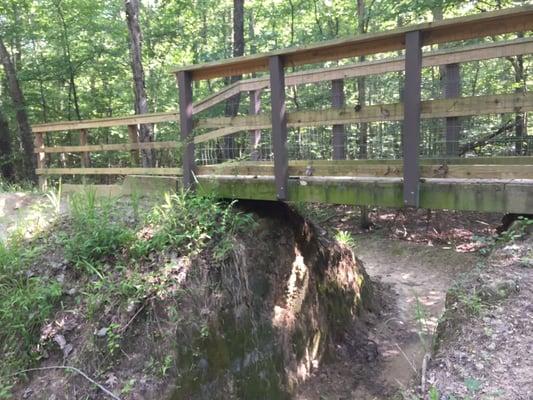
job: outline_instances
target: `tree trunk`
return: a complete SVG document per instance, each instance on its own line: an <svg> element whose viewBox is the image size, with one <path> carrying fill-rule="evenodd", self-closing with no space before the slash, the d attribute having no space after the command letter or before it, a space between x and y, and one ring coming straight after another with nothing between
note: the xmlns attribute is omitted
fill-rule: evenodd
<svg viewBox="0 0 533 400"><path fill-rule="evenodd" d="M515 135L516 139L515 144L515 156L527 154L527 147L529 142L524 150L524 141L527 135L526 131L528 126L525 123L525 113L516 113L515 118ZM519 55L512 59L511 60L515 73L516 93L522 93L525 91L526 81L523 56ZM517 38L524 38L524 33L518 33Z"/></svg>
<svg viewBox="0 0 533 400"><path fill-rule="evenodd" d="M134 85L135 101L135 114L145 114L149 112L148 108L144 74L142 62L142 37L139 22L139 0L125 0L126 17L129 32L131 65L132 69ZM140 142L153 142L153 132L152 125L148 124L141 124L139 131L139 138ZM155 158L153 150L147 149L143 149L141 152L143 167L153 167Z"/></svg>
<svg viewBox="0 0 533 400"><path fill-rule="evenodd" d="M365 159L368 157L368 123L359 123L359 159ZM359 34L364 34L367 30L367 19L365 5L365 0L357 0L357 30ZM364 76L362 76L357 78L358 96L358 103L360 107L365 107L366 97L366 81ZM368 213L368 207L362 206L360 209L360 227L367 230L371 224ZM358 61L363 62L365 61L365 56L360 56Z"/></svg>
<svg viewBox="0 0 533 400"><path fill-rule="evenodd" d="M233 57L244 56L244 0L233 0ZM227 100L225 111L225 115L229 117L233 117L237 115L240 102L240 94L237 94ZM235 140L234 135L230 135L224 137L224 147L223 151L224 159L231 159L235 157ZM242 75L232 76L229 82L234 83L242 79Z"/></svg>
<svg viewBox="0 0 533 400"><path fill-rule="evenodd" d="M9 54L4 44L2 37L0 37L0 60L3 65L7 79L8 87L13 104L16 111L16 117L19 130L20 139L24 153L23 162L23 169L21 177L36 182L34 149L32 133L28 118L26 111L25 100L12 62Z"/></svg>
<svg viewBox="0 0 533 400"><path fill-rule="evenodd" d="M2 178L8 181L14 181L14 173L12 161L12 155L11 140L8 123L2 112L0 107L0 171Z"/></svg>
<svg viewBox="0 0 533 400"><path fill-rule="evenodd" d="M366 159L368 155L368 123L359 123L359 159ZM357 7L358 33L362 34L366 33L366 13L364 0L357 0ZM357 78L358 96L358 105L364 108L366 100L366 78L362 76ZM358 61L363 62L365 61L365 56L360 56Z"/></svg>

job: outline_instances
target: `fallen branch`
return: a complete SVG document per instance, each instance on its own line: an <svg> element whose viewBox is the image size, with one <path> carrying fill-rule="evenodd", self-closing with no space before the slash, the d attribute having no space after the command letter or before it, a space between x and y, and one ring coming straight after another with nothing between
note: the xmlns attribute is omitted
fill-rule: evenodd
<svg viewBox="0 0 533 400"><path fill-rule="evenodd" d="M516 124L513 120L508 121L502 126L495 131L486 136L482 138L466 144L462 146L459 150L459 156L463 156L466 153L473 150L477 147L481 146L485 144L490 140L498 136L503 133L507 132L515 128Z"/></svg>
<svg viewBox="0 0 533 400"><path fill-rule="evenodd" d="M19 375L27 372L38 371L58 369L69 370L73 371L80 375L90 382L95 385L103 392L111 398L115 400L121 400L120 398L100 384L91 378L82 371L74 367L68 366L50 366L46 367L32 368L19 371L10 375L12 376Z"/></svg>

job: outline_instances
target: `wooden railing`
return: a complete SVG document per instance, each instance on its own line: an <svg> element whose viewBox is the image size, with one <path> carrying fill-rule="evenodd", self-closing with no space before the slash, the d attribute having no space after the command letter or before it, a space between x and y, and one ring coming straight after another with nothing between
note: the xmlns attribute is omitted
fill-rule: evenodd
<svg viewBox="0 0 533 400"><path fill-rule="evenodd" d="M420 177L429 174L419 160L420 118L443 118L450 119L465 116L533 111L533 93L519 93L469 97L458 97L421 101L421 67L444 65L452 71L460 63L533 53L533 38L528 37L516 40L466 46L422 53L421 46L513 32L526 32L533 29L533 5L407 27L387 32L363 35L268 53L179 68L174 71L180 91L180 111L91 120L50 123L33 126L38 157L38 174L42 177L54 174L127 174L182 175L184 186L193 186L195 176L223 170L212 167L196 167L195 162L195 145L214 140L242 131L271 129L274 152L274 163L267 172L275 176L277 199L286 200L289 174L295 171L294 164L289 162L286 144L288 127L335 125L380 121L404 121L403 160L395 171L403 176L404 206L418 206ZM285 86L336 80L406 70L405 87L405 99L404 103L366 106L357 109L341 105L326 110L285 112ZM183 147L183 168L89 168L88 163L90 153L106 151L131 151L133 157L139 150L176 148ZM256 92L265 89L271 89L272 113L232 117L200 118L196 115L242 92ZM206 98L193 104L192 99L192 81L252 73L269 70L270 76L241 80ZM302 71L285 75L285 67L342 59L355 56L395 51L406 49L405 56L322 69ZM137 126L151 123L180 122L181 140L140 144L137 139ZM88 129L128 125L130 143L87 145ZM82 153L81 168L46 168L46 153L75 153ZM73 130L80 133L80 145L45 147L44 134ZM526 179L533 177L532 164L530 159L528 164L520 163L513 176ZM251 170L249 165L235 164L231 167L234 174ZM509 173L487 167L495 179ZM447 139L457 140L457 130L447 129ZM209 132L195 135L195 129ZM488 176L480 172L469 177ZM453 158L455 150L451 149L448 155ZM478 164L490 165L488 159ZM514 168L506 166L507 171Z"/></svg>

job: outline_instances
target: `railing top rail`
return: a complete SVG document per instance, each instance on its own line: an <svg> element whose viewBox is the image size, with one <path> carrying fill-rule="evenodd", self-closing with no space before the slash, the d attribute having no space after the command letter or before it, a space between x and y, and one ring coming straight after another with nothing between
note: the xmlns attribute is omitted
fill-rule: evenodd
<svg viewBox="0 0 533 400"><path fill-rule="evenodd" d="M268 59L273 56L282 56L286 65L292 66L322 62L357 56L373 54L403 49L405 45L405 33L412 31L422 31L423 45L442 43L513 32L525 32L533 29L533 4L514 8L482 13L474 15L408 26L389 31L366 34L316 43L311 45L295 47L277 50L267 53L238 57L201 64L178 67L171 72L176 73L184 71L190 72L193 80L209 79L219 77L223 77L268 70Z"/></svg>

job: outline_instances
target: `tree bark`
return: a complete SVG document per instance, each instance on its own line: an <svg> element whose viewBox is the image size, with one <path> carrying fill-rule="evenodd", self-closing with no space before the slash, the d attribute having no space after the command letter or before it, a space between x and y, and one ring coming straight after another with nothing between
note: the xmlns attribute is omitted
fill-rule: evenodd
<svg viewBox="0 0 533 400"><path fill-rule="evenodd" d="M11 139L9 129L8 122L2 112L0 107L0 171L2 178L8 181L14 181L14 171L12 161L12 154Z"/></svg>
<svg viewBox="0 0 533 400"><path fill-rule="evenodd" d="M244 0L233 0L233 57L244 56ZM226 103L225 115L229 117L233 117L237 115L240 102L240 93L228 99ZM234 135L230 135L224 137L224 145L223 154L225 159L231 159L235 157L235 140ZM234 83L242 79L242 75L231 76L230 83Z"/></svg>
<svg viewBox="0 0 533 400"><path fill-rule="evenodd" d="M368 123L359 123L359 159L368 159ZM367 32L368 19L366 13L367 11L365 7L365 0L357 0L357 30L359 34L363 34ZM360 107L364 107L366 102L366 78L363 76L357 78L358 98L358 104ZM370 228L371 224L369 217L368 206L360 206L360 227L364 229ZM360 56L358 61L363 62L365 61L365 56Z"/></svg>
<svg viewBox="0 0 533 400"><path fill-rule="evenodd" d="M24 96L17 77L15 69L8 51L4 44L2 36L0 38L0 60L3 65L11 98L16 112L16 117L19 130L19 134L24 154L23 159L21 177L36 182L34 149L32 133L27 114Z"/></svg>
<svg viewBox="0 0 533 400"><path fill-rule="evenodd" d="M359 159L365 159L368 157L368 123L359 123ZM357 0L357 14L358 28L357 30L359 34L363 34L367 32L366 25L366 13L364 0ZM358 96L358 105L364 108L366 100L366 78L363 76L357 78ZM365 61L365 56L360 56L358 61L363 62Z"/></svg>
<svg viewBox="0 0 533 400"><path fill-rule="evenodd" d="M139 0L125 0L126 17L129 32L130 44L130 50L131 66L133 75L135 99L135 114L145 114L149 112L148 107L143 66L142 63L142 38L141 29L139 23ZM139 131L139 138L140 142L153 142L153 128L151 124L141 124ZM155 158L153 150L147 149L143 149L141 152L142 163L143 167L153 167Z"/></svg>

